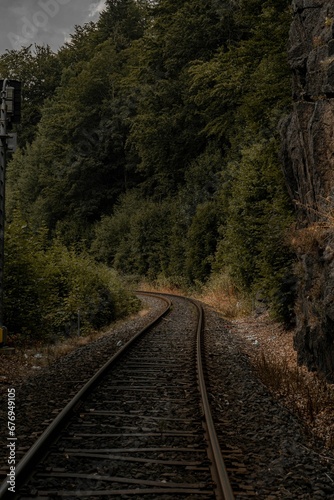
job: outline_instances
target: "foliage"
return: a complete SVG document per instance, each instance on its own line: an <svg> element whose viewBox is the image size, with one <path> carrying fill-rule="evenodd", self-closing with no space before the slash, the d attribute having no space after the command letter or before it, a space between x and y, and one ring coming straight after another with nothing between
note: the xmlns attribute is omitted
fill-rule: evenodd
<svg viewBox="0 0 334 500"><path fill-rule="evenodd" d="M99 21L76 28L71 40L56 55L36 47L36 55L29 53L25 64L22 52L8 54L0 64L17 64L30 82L37 66L45 73L45 81L32 87L36 93L28 94L29 86L25 84L26 108L33 106L38 116L32 124L23 148L14 155L8 170L8 217L11 222L17 209L37 235L41 227L50 247L36 252L42 268L49 269L44 259L55 262L54 245L59 245L65 260L57 261L56 268L73 268L75 257L72 248L83 249L95 259L124 273L159 281L192 286L214 281L212 274L229 277L244 294L260 294L282 319L290 320L293 303L292 255L285 242L285 233L293 218L282 177L278 154L277 124L290 105L290 76L286 61L286 47L290 19L289 0L245 0L217 2L162 0L108 0ZM78 301L72 293L67 293L68 307L74 311ZM33 288L31 297L41 297L38 288ZM49 308L47 298L40 310ZM86 263L80 260L79 269L83 270ZM86 286L71 284L83 290Z"/></svg>
<svg viewBox="0 0 334 500"><path fill-rule="evenodd" d="M277 146L274 140L254 144L243 151L233 182L226 225L221 229L223 236L217 253L215 265L219 268L226 266L239 285L246 291L251 291L264 297L269 301L280 318L289 322L291 311L284 302L284 298L281 294L291 271L292 253L284 242L284 236L292 222L291 208L284 186L281 172L279 168L277 157ZM285 293L292 293L286 289Z"/></svg>
<svg viewBox="0 0 334 500"><path fill-rule="evenodd" d="M51 245L47 240L47 229L41 228L36 232L16 213L14 219L8 226L6 244L5 305L6 323L11 331L24 333L42 339L46 337L69 335L77 331L78 313L80 312L82 332L102 327L136 309L138 303L124 289L116 273L103 265L97 265L88 255L80 255L64 246L55 239Z"/></svg>
<svg viewBox="0 0 334 500"><path fill-rule="evenodd" d="M168 258L168 226L169 208L167 203L157 203L150 200L141 200L135 192L123 197L113 216L104 218L97 228L92 250L101 259L125 273L130 274L147 275L151 278L155 278L164 268Z"/></svg>
<svg viewBox="0 0 334 500"><path fill-rule="evenodd" d="M27 143L31 143L35 135L37 125L41 119L43 103L53 95L60 82L62 68L58 57L51 50L49 46L42 46L37 45L33 46L25 47L19 50L9 50L0 56L0 72L1 78L7 78L19 80L22 86L22 120L18 128L19 143L23 148Z"/></svg>
<svg viewBox="0 0 334 500"><path fill-rule="evenodd" d="M211 270L211 261L215 251L217 239L219 222L219 210L216 201L204 201L200 204L196 205L187 200L187 189L182 197L169 198L164 201L158 201L142 198L139 192L133 191L123 196L112 215L104 217L96 227L92 248L92 252L97 258L111 266L115 267L125 273L146 276L149 280L168 279L176 284L180 282L191 284L197 281L205 281ZM202 196L205 196L202 188Z"/></svg>
<svg viewBox="0 0 334 500"><path fill-rule="evenodd" d="M218 237L219 215L219 204L215 201L208 201L197 206L196 213L192 219L191 224L187 233L186 253L185 268L186 274L192 282L198 281L203 283L211 273L213 257L215 253Z"/></svg>
<svg viewBox="0 0 334 500"><path fill-rule="evenodd" d="M19 155L14 158L11 169L15 173L13 185L11 181L11 172L9 172L9 183L17 200L20 211L35 221L42 220L54 231L58 225L63 234L69 232L74 240L87 237L87 232L82 230L83 222L85 228L102 213L108 211L124 188L125 176L125 154L123 150L123 122L110 115L110 109L113 105L113 96L118 85L120 67L115 64L115 48L111 42L105 41L96 51L92 59L82 65L79 73L68 80L66 86L59 87L53 98L45 104L36 139L31 147L27 148L23 165L17 166ZM70 239L65 234L65 242L70 243ZM33 189L28 189L28 184L33 185Z"/></svg>

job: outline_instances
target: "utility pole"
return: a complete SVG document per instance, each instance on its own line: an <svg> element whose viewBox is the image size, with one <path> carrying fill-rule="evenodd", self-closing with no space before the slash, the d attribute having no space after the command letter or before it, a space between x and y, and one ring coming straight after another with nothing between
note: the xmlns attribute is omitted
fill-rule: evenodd
<svg viewBox="0 0 334 500"><path fill-rule="evenodd" d="M17 81L5 79L0 81L1 95L0 120L0 347L5 343L7 330L4 324L4 248L5 226L5 181L7 161L7 152L13 152L15 148L12 143L16 143L16 134L8 134L8 130L13 123L19 123L20 119L21 105L21 84Z"/></svg>

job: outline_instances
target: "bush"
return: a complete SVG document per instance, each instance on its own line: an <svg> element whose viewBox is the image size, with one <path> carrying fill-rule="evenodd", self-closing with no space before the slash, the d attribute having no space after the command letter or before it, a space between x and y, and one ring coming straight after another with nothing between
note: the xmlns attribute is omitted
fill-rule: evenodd
<svg viewBox="0 0 334 500"><path fill-rule="evenodd" d="M116 272L106 266L97 264L92 258L86 255L79 255L73 250L69 250L56 240L48 244L45 230L41 229L35 232L16 214L13 221L8 226L6 236L5 307L5 322L10 331L17 333L24 333L36 338L44 338L48 336L69 335L77 331L78 315L80 311L81 331L85 333L90 330L100 328L138 308L138 302L123 286Z"/></svg>
<svg viewBox="0 0 334 500"><path fill-rule="evenodd" d="M139 194L134 191L120 198L119 204L112 216L105 216L95 227L95 238L91 248L92 253L101 261L109 264L127 274L145 276L152 280L167 269L169 248L168 241L170 231L169 226L170 208L168 203L160 203L140 198Z"/></svg>

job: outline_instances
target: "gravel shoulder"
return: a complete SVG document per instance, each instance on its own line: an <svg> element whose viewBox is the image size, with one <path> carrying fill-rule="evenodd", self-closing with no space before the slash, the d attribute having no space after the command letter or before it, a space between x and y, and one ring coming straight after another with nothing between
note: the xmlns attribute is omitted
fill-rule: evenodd
<svg viewBox="0 0 334 500"><path fill-rule="evenodd" d="M259 498L268 500L281 499L300 499L307 500L334 499L334 455L323 448L323 444L315 439L296 416L278 401L257 378L252 363L261 342L263 348L267 347L272 352L273 344L270 340L279 326L264 318L256 320L252 318L228 322L213 310L206 306L206 332L211 401L214 408L216 421L224 422L219 435L221 443L241 449L247 473L247 482L253 486ZM285 342L284 352L290 353L292 347Z"/></svg>

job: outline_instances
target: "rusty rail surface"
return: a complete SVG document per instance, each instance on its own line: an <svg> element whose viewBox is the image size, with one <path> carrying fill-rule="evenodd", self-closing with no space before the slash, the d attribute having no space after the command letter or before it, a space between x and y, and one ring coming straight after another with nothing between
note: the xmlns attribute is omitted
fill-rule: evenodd
<svg viewBox="0 0 334 500"><path fill-rule="evenodd" d="M198 315L197 340L196 352L197 358L197 370L198 384L201 397L201 403L204 417L203 424L208 445L208 455L211 461L212 476L216 484L216 490L215 492L217 500L234 500L234 495L225 465L212 416L207 391L203 367L204 355L204 351L203 347L204 341L204 313L202 305L198 301L186 297L182 297L190 302L196 307ZM161 294L163 295L172 298L173 294Z"/></svg>
<svg viewBox="0 0 334 500"><path fill-rule="evenodd" d="M203 423L208 443L208 454L211 460L212 466L212 476L216 483L217 487L216 495L217 499L229 500L233 500L234 496L228 476L224 461L222 455L217 435L212 416L207 392L203 368L204 352L203 346L204 340L203 334L204 332L204 319L203 306L194 300L188 299L196 306L199 316L197 334L197 370L198 382L201 395L202 406L204 417Z"/></svg>
<svg viewBox="0 0 334 500"><path fill-rule="evenodd" d="M153 296L162 300L167 304L164 311L131 339L91 378L65 407L25 455L16 468L16 492L20 489L30 476L36 466L43 458L59 433L70 420L85 399L102 380L111 367L126 353L136 340L159 323L164 316L171 310L173 295L147 292L137 292L144 295ZM197 382L201 401L202 424L207 445L207 453L210 463L210 469L213 482L213 494L217 500L234 500L234 495L230 483L220 448L210 408L203 369L204 357L203 347L204 343L204 314L202 305L195 300L179 296L174 297L186 300L195 306L197 312L196 361ZM209 495L209 491L204 491L201 485L192 484L188 490L185 484L169 483L164 490L158 481L131 479L122 481L136 486L142 484L143 488L111 490L104 490L104 496L152 494L155 490L157 494L179 494L182 487L182 494ZM5 479L0 488L0 500L14 499L16 495L8 491L8 485ZM89 474L67 474L58 472L52 477L75 477L85 479L90 479ZM120 478L115 477L99 476L95 475L91 478L95 480L121 482ZM119 453L110 457L115 460L125 460L120 454L123 450L112 449L110 453ZM90 457L101 458L101 453L97 450L90 450ZM99 490L85 492L85 497L89 493L93 496L99 496ZM82 491L72 491L71 496L82 496ZM69 492L58 491L57 496L68 496ZM126 457L127 461L141 461L136 457ZM152 463L163 463L163 460L151 460ZM80 457L81 453L76 452L71 455ZM197 463L189 460L189 466ZM136 391L136 387L132 386L131 390ZM88 450L83 450L82 456ZM105 413L100 411L94 414ZM53 475L48 473L48 478ZM179 420L171 418L168 420ZM139 451L133 448L134 452ZM154 487L148 489L144 487Z"/></svg>

